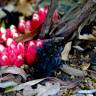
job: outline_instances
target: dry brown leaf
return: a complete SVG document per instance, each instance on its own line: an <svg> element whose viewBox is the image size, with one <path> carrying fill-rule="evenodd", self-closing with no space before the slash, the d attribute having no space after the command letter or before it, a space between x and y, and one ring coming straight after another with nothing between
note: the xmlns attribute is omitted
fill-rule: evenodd
<svg viewBox="0 0 96 96"><path fill-rule="evenodd" d="M63 52L62 51L61 56L62 60L66 60L65 61L69 59L69 57L68 59L69 53L71 49L72 42L68 42L65 46Z"/></svg>
<svg viewBox="0 0 96 96"><path fill-rule="evenodd" d="M36 96L53 96L57 94L58 92L59 94L60 88L60 84L58 83L50 84L52 83L47 82L45 86L39 85L38 84L37 91L38 92Z"/></svg>
<svg viewBox="0 0 96 96"><path fill-rule="evenodd" d="M82 62L84 63L79 67L83 70L87 70L90 66L90 63L86 63Z"/></svg>
<svg viewBox="0 0 96 96"><path fill-rule="evenodd" d="M82 47L78 46L71 46L74 48L80 51L84 51L84 49Z"/></svg>
<svg viewBox="0 0 96 96"><path fill-rule="evenodd" d="M45 85L42 85L38 84L37 88L33 89L32 88L31 86L26 86L23 91L23 96L35 96L33 95L38 96L50 96L48 95L52 96L57 94L58 92L59 94L60 88L60 84L58 83L51 84L53 83L46 82Z"/></svg>
<svg viewBox="0 0 96 96"><path fill-rule="evenodd" d="M17 5L15 10L21 13L25 16L31 16L33 12L32 3L31 1L33 0L28 0L30 1L26 0L19 0L18 4Z"/></svg>
<svg viewBox="0 0 96 96"><path fill-rule="evenodd" d="M5 88L15 86L19 84L13 81L7 81L5 82L0 83L0 88Z"/></svg>
<svg viewBox="0 0 96 96"><path fill-rule="evenodd" d="M87 75L86 71L82 71L78 69L76 69L67 65L62 65L60 68L62 71L70 75L75 76L86 76Z"/></svg>
<svg viewBox="0 0 96 96"><path fill-rule="evenodd" d="M14 67L7 67L3 69L0 71L1 74L11 73L9 74L16 74L22 76L26 81L27 77L27 76L25 72L22 68Z"/></svg>
<svg viewBox="0 0 96 96"><path fill-rule="evenodd" d="M29 86L29 85L25 87L23 91L23 96L32 96L36 95L37 91L36 89L32 89L31 86Z"/></svg>
<svg viewBox="0 0 96 96"><path fill-rule="evenodd" d="M32 86L39 83L44 80L46 79L44 77L43 79L39 79L30 81L29 82L23 83L19 85L18 85L10 90L9 91L9 92L14 91L18 91L23 89L27 86Z"/></svg>
<svg viewBox="0 0 96 96"><path fill-rule="evenodd" d="M93 35L92 34L88 35L87 34L81 35L79 33L79 39L84 40L92 41L96 41L96 37Z"/></svg>
<svg viewBox="0 0 96 96"><path fill-rule="evenodd" d="M11 80L15 78L13 75L9 74L8 75L1 77L0 78L0 83L2 81Z"/></svg>

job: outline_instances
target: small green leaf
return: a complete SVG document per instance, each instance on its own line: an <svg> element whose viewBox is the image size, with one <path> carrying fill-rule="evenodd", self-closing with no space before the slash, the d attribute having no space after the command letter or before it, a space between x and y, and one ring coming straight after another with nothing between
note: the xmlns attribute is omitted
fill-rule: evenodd
<svg viewBox="0 0 96 96"><path fill-rule="evenodd" d="M6 28L5 23L6 22L2 21L1 26L4 28Z"/></svg>

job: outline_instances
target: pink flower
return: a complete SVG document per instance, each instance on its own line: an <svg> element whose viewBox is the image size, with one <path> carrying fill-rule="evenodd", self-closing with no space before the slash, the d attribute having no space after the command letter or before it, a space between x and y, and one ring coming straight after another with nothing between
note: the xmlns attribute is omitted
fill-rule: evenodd
<svg viewBox="0 0 96 96"><path fill-rule="evenodd" d="M31 21L29 20L27 20L25 24L26 33L27 32L31 32L32 28Z"/></svg>
<svg viewBox="0 0 96 96"><path fill-rule="evenodd" d="M38 11L38 16L39 14L41 24L45 21L48 10L47 8L39 8Z"/></svg>
<svg viewBox="0 0 96 96"><path fill-rule="evenodd" d="M34 45L30 45L30 43L26 51L25 56L27 64L31 65L35 62L37 61L37 56L36 47Z"/></svg>
<svg viewBox="0 0 96 96"><path fill-rule="evenodd" d="M32 39L29 43L30 48L32 45L32 47L36 47L35 41L33 40Z"/></svg>
<svg viewBox="0 0 96 96"><path fill-rule="evenodd" d="M38 14L36 13L34 13L33 16L31 24L33 30L37 28L40 24L40 18Z"/></svg>
<svg viewBox="0 0 96 96"><path fill-rule="evenodd" d="M24 58L25 53L25 49L24 44L23 42L19 42L17 45L17 49L18 53L22 55Z"/></svg>
<svg viewBox="0 0 96 96"><path fill-rule="evenodd" d="M17 30L15 25L11 25L10 28L10 30L15 29Z"/></svg>
<svg viewBox="0 0 96 96"><path fill-rule="evenodd" d="M25 56L24 52L25 52L24 48L24 44L20 42L16 45L15 43L17 42L13 43L15 42L10 42L12 43L8 45L11 45L7 47L9 48L7 48L8 50L8 55L9 53L8 57L9 56L10 65L14 65L18 67L22 66L24 63L24 54ZM12 40L12 39L11 38L11 40Z"/></svg>
<svg viewBox="0 0 96 96"><path fill-rule="evenodd" d="M0 57L2 54L2 52L5 52L6 48L1 44L0 45Z"/></svg>
<svg viewBox="0 0 96 96"><path fill-rule="evenodd" d="M18 45L16 47L12 48L11 49L9 45L8 50L8 51L10 63L10 65L14 65L18 67L22 66L24 63L24 47L23 43L19 42L21 43L18 43Z"/></svg>
<svg viewBox="0 0 96 96"><path fill-rule="evenodd" d="M11 24L10 29L11 33L13 38L15 38L19 36L18 32L16 28L16 26L12 25Z"/></svg>
<svg viewBox="0 0 96 96"><path fill-rule="evenodd" d="M9 38L13 38L13 36L11 31L8 27L8 29L6 29L6 38L8 39Z"/></svg>
<svg viewBox="0 0 96 96"><path fill-rule="evenodd" d="M2 32L0 30L0 41L3 42L4 40L2 38Z"/></svg>
<svg viewBox="0 0 96 96"><path fill-rule="evenodd" d="M6 41L6 29L3 27L0 28L1 36L0 37L1 41Z"/></svg>
<svg viewBox="0 0 96 96"><path fill-rule="evenodd" d="M57 10L56 9L53 15L53 18L52 19L53 23L58 23L59 21L59 15Z"/></svg>
<svg viewBox="0 0 96 96"><path fill-rule="evenodd" d="M13 65L14 65L15 62L17 58L17 54L15 50L13 49L8 48L8 55L11 67Z"/></svg>
<svg viewBox="0 0 96 96"><path fill-rule="evenodd" d="M42 16L46 17L48 10L48 8L46 7L44 8L39 8L38 11L38 15L40 16L44 15Z"/></svg>
<svg viewBox="0 0 96 96"><path fill-rule="evenodd" d="M34 34L39 32L38 28L41 29L38 27L42 26L42 25L44 22L46 18L47 13L47 9L45 8L39 8L37 13L34 13L32 19L31 24L32 28L32 32L35 32L31 34L35 35Z"/></svg>
<svg viewBox="0 0 96 96"><path fill-rule="evenodd" d="M2 52L6 49L5 48L1 43L0 45L0 52Z"/></svg>
<svg viewBox="0 0 96 96"><path fill-rule="evenodd" d="M14 63L15 66L20 67L24 64L24 60L23 56L19 54L16 59Z"/></svg>
<svg viewBox="0 0 96 96"><path fill-rule="evenodd" d="M8 38L6 42L6 45L11 48L13 49L16 48L17 44L12 38Z"/></svg>
<svg viewBox="0 0 96 96"><path fill-rule="evenodd" d="M2 36L2 32L0 30L0 38Z"/></svg>
<svg viewBox="0 0 96 96"><path fill-rule="evenodd" d="M20 33L24 33L25 31L26 25L25 24L25 20L21 19L19 22L18 26L18 30Z"/></svg>
<svg viewBox="0 0 96 96"><path fill-rule="evenodd" d="M0 58L0 65L3 66L10 66L10 64L8 56L5 54L3 54Z"/></svg>
<svg viewBox="0 0 96 96"><path fill-rule="evenodd" d="M43 40L38 39L37 41L36 39L36 46L37 48L40 47L42 48L43 46Z"/></svg>
<svg viewBox="0 0 96 96"><path fill-rule="evenodd" d="M0 45L1 50L0 51L0 65L3 66L9 66L10 64L10 62L8 56L8 52L6 48L4 46Z"/></svg>

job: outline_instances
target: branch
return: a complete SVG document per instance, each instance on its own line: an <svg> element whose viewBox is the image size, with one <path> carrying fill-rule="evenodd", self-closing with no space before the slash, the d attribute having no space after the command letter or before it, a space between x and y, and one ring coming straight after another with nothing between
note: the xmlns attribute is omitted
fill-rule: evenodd
<svg viewBox="0 0 96 96"><path fill-rule="evenodd" d="M58 37L63 36L64 36L65 40L68 39L69 36L75 32L76 32L76 31L81 23L85 21L86 19L87 18L91 15L92 9L94 5L96 5L96 3L95 3L91 0L88 0L84 7L82 9L79 15L80 16L78 16L74 19L70 21L66 22L63 22L63 24L64 24L62 28L59 26L57 26L61 28L56 32L54 32L55 34L55 36L60 36ZM55 29L55 31L56 31L56 30Z"/></svg>
<svg viewBox="0 0 96 96"><path fill-rule="evenodd" d="M53 14L56 8L57 2L57 0L51 0L51 3L49 7L49 11L47 15L47 17L42 27L41 32L39 36L42 38L43 37L47 34L48 34L50 27L52 22L51 22Z"/></svg>

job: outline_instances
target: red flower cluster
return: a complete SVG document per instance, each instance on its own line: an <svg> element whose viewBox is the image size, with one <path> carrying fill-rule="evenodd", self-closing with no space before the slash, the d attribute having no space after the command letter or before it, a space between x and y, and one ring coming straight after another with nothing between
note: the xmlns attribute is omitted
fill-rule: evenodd
<svg viewBox="0 0 96 96"><path fill-rule="evenodd" d="M10 28L4 29L6 28L2 27L0 29L0 41L5 42L7 42L5 41L9 38L15 38L19 36L19 32L18 34L16 27L13 25L11 25Z"/></svg>
<svg viewBox="0 0 96 96"><path fill-rule="evenodd" d="M19 67L23 65L25 61L28 65L30 65L37 61L37 51L36 51L38 47L43 47L43 41L39 39L37 40L33 40L28 43L29 44L25 44L22 42L16 43L12 38L8 38L6 41L6 46L0 44L0 65L3 66L14 66L12 65Z"/></svg>
<svg viewBox="0 0 96 96"><path fill-rule="evenodd" d="M33 35L37 33L36 32L37 31L33 31L37 29L35 28L38 28L38 26L42 25L46 18L47 12L48 11L47 8L39 8L37 13L34 13L32 19L33 20L29 20L25 21L24 18L20 18L19 24L18 25L16 29L16 26L13 25L9 26L11 27L6 29L2 27L0 29L0 41L5 41L5 43L8 38L13 38L13 39L19 36L20 34L28 32L31 32ZM35 32L36 33L32 33L34 32Z"/></svg>
<svg viewBox="0 0 96 96"><path fill-rule="evenodd" d="M38 26L42 25L46 18L47 12L47 8L39 8L37 13L34 13L31 21L29 20L26 21L22 18L20 18L20 21L18 25L18 30L20 33L29 32L33 32L34 30L34 29L38 28Z"/></svg>
<svg viewBox="0 0 96 96"><path fill-rule="evenodd" d="M36 62L38 58L37 57L37 53L36 49L40 47L43 47L43 40L37 39L39 40L34 41L30 41L27 48L25 55L25 58L27 62L27 64L31 65L32 63Z"/></svg>
<svg viewBox="0 0 96 96"><path fill-rule="evenodd" d="M35 29L39 27L38 26L42 25L44 22L46 18L47 12L48 11L47 8L40 8L39 7L38 12L37 12L33 14L32 20L28 20L26 21L22 18L21 17L19 23L17 27L13 25L9 26L11 27L6 29L2 27L0 27L0 41L3 41L4 42L4 46L3 44L0 44L0 65L3 66L15 66L19 67L23 65L26 61L26 64L30 65L37 61L37 48L39 47L43 47L43 40L37 39L39 40L33 40L29 42L26 44L25 44L22 42L17 43L14 39L20 35L21 34L28 32L32 33L33 35L38 33L36 32L39 31ZM59 17L57 11L55 11L53 15L53 20L52 18L53 23L57 23L59 19L57 18ZM35 30L37 31L32 31Z"/></svg>
<svg viewBox="0 0 96 96"><path fill-rule="evenodd" d="M27 43L29 44L25 44L22 42L20 42L18 43L13 40L21 34L27 32L34 32L32 31L38 27L38 26L42 25L46 17L47 11L47 9L45 8L39 8L37 13L34 13L32 19L32 20L25 21L25 20L21 18L17 27L13 25L9 26L11 27L6 29L3 27L1 27L0 30L0 41L2 41L6 44L2 45L4 44L0 44L0 65L3 66L15 66L19 67L23 65L24 63L25 62L30 65L37 61L37 51L36 51L38 47L43 47L43 40L40 40L40 39L33 41L35 40L33 40L29 42Z"/></svg>

